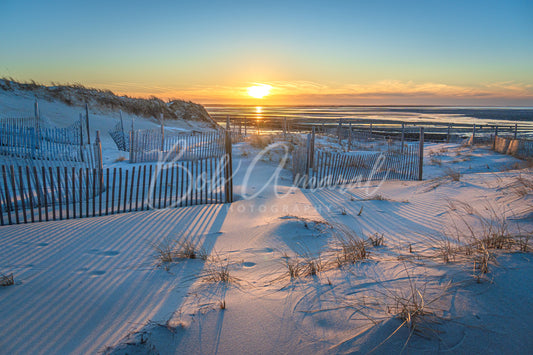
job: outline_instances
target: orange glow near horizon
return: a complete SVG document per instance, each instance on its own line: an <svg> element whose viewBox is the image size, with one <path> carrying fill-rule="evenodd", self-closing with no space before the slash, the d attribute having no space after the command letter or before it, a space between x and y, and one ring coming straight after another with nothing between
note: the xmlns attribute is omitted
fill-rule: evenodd
<svg viewBox="0 0 533 355"><path fill-rule="evenodd" d="M216 86L198 86L187 88L175 88L171 86L135 86L129 91L126 84L111 85L98 83L88 85L111 90L119 95L127 95L131 97L149 98L155 96L165 100L172 100L179 99L204 104L244 104L253 106L266 105L342 105L346 104L381 105L407 104L412 105L456 105L460 103L467 106L494 106L500 105L531 106L530 102L533 98L533 87L523 83L505 82L474 86L451 85L439 83L392 80L383 80L374 82L346 85L331 83L324 83L305 81L270 81L271 84L254 83L250 86L246 86L245 82L239 82Z"/></svg>

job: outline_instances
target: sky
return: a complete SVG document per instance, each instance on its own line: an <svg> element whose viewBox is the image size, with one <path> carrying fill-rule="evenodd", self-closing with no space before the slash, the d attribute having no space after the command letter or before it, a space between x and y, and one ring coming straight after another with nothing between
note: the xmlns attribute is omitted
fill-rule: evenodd
<svg viewBox="0 0 533 355"><path fill-rule="evenodd" d="M274 1L248 1L102 0L81 1L75 0L0 0L0 76L23 81L34 80L41 83L75 83L111 90L120 95L187 99L204 104L319 105L331 104L388 105L533 106L533 1L529 0L452 0L440 1L428 0ZM269 95L259 98L248 96L248 86L270 85Z"/></svg>

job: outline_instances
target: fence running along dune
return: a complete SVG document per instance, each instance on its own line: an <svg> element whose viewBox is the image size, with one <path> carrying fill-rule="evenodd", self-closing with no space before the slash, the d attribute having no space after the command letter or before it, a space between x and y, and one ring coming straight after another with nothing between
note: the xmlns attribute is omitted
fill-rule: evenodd
<svg viewBox="0 0 533 355"><path fill-rule="evenodd" d="M203 159L213 157L219 157L225 154L225 142L226 132L220 131L203 133L183 134L170 135L166 132L158 130L137 130L130 133L130 139L131 143L129 147L130 157L130 163L152 162L161 160L172 161Z"/></svg>
<svg viewBox="0 0 533 355"><path fill-rule="evenodd" d="M525 158L533 157L533 140L507 138L496 136L495 135L492 148L496 151L503 154L507 154L520 157Z"/></svg>
<svg viewBox="0 0 533 355"><path fill-rule="evenodd" d="M233 181L231 136L228 132L224 137L221 149L216 156L201 156L205 151L195 152L195 159L167 162L162 161L155 165L134 166L130 169L117 168L103 169L100 163L97 168L74 166L51 166L50 162L46 162L41 165L0 165L0 225L96 216L158 208L162 208L217 203L233 202ZM97 131L97 147L101 164L101 148Z"/></svg>
<svg viewBox="0 0 533 355"><path fill-rule="evenodd" d="M295 185L305 188L316 188L375 180L417 180L420 174L419 169L419 147L417 143L406 147L402 153L393 151L379 152L345 153L336 153L321 151L315 152L312 161L308 162L308 156L305 149L296 150L293 155L293 165L292 169Z"/></svg>
<svg viewBox="0 0 533 355"><path fill-rule="evenodd" d="M353 130L354 135L359 133L372 137L399 137L403 135L406 140L416 139L420 127L426 127L426 141L443 142L460 142L471 135L474 130L478 136L489 136L497 131L501 134L509 134L520 137L531 135L531 124L517 124L510 122L506 124L502 122L491 124L451 123L441 122L429 119L422 121L403 121L387 119L353 118L348 117L340 119L322 117L318 115L311 117L300 117L292 115L282 116L259 113L248 115L231 115L213 112L210 115L220 124L249 133L262 132L266 133L277 132L310 132L314 126L318 132L337 135L339 129L345 132L349 129Z"/></svg>
<svg viewBox="0 0 533 355"><path fill-rule="evenodd" d="M89 162L88 168L97 166L90 163L99 157L95 155L95 147L91 144L83 144L84 138L84 119L81 118L69 127L59 128L52 125L48 120L37 115L34 117L6 117L0 118L0 155L16 159L24 159L43 160L61 162L72 162L76 163L85 162Z"/></svg>
<svg viewBox="0 0 533 355"><path fill-rule="evenodd" d="M1 166L0 193L0 224L2 225L107 215L126 212L147 210L151 208L161 208L232 202L232 188L230 158L224 156L165 164L157 164L134 166L130 169L116 168L96 169L68 167L53 167Z"/></svg>
<svg viewBox="0 0 533 355"><path fill-rule="evenodd" d="M403 180L421 180L423 171L424 128L420 128L418 142L405 143L403 138L396 144L392 139L384 144L387 148L384 152L372 150L368 151L350 151L352 147L352 132L350 132L347 141L347 153L338 153L319 150L315 151L315 130L307 136L307 144L294 150L292 154L292 171L294 184L303 188L313 188L354 183L365 181L386 179ZM339 134L339 144L342 144L342 136Z"/></svg>
<svg viewBox="0 0 533 355"><path fill-rule="evenodd" d="M110 130L108 132L112 138L116 145L118 150L123 151L129 151L129 136L124 130L123 123L122 119Z"/></svg>

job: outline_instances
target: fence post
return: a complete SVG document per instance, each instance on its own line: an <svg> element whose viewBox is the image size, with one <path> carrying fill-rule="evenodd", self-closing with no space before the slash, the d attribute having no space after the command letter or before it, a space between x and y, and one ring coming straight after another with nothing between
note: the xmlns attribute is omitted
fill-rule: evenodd
<svg viewBox="0 0 533 355"><path fill-rule="evenodd" d="M447 143L451 142L450 141L451 131L452 124L448 124L447 137Z"/></svg>
<svg viewBox="0 0 533 355"><path fill-rule="evenodd" d="M34 107L34 115L37 122L39 119L39 109L38 102L39 101L35 100Z"/></svg>
<svg viewBox="0 0 533 355"><path fill-rule="evenodd" d="M287 119L288 118L284 117L283 126L283 131L285 139L287 139Z"/></svg>
<svg viewBox="0 0 533 355"><path fill-rule="evenodd" d="M100 131L96 129L96 138L95 142L96 146L95 149L97 150L98 158L98 165L99 185L99 189L100 195L103 191L103 160L101 142L100 135ZM93 201L93 205L97 202ZM94 176L93 179L95 178Z"/></svg>
<svg viewBox="0 0 533 355"><path fill-rule="evenodd" d="M87 138L88 139L87 141L89 145L91 143L90 138L90 132L89 117L88 104L87 102L85 106L86 114L86 120Z"/></svg>
<svg viewBox="0 0 533 355"><path fill-rule="evenodd" d="M96 136L95 143L98 157L98 161L97 164L98 168L102 170L103 168L103 161L102 152L100 135L100 131L98 130L96 130Z"/></svg>
<svg viewBox="0 0 533 355"><path fill-rule="evenodd" d="M232 169L232 153L231 134L227 129L225 132L225 167L224 171L225 175L225 203L229 203L233 202L233 192Z"/></svg>
<svg viewBox="0 0 533 355"><path fill-rule="evenodd" d="M34 112L35 118L35 124L36 148L39 148L40 138L40 116L38 102L39 101L35 100L34 108L35 110L35 114Z"/></svg>
<svg viewBox="0 0 533 355"><path fill-rule="evenodd" d="M352 143L352 122L349 122L349 128L348 145L348 151L351 151Z"/></svg>
<svg viewBox="0 0 533 355"><path fill-rule="evenodd" d="M310 165L311 137L311 133L307 135L306 147L306 151L305 170L305 176L303 188L308 188L309 178Z"/></svg>
<svg viewBox="0 0 533 355"><path fill-rule="evenodd" d="M476 129L476 124L473 125L472 140L472 145L476 144L475 143Z"/></svg>
<svg viewBox="0 0 533 355"><path fill-rule="evenodd" d="M163 152L164 150L164 142L165 138L164 129L164 120L163 113L161 113L160 116L161 134L161 144L160 151Z"/></svg>
<svg viewBox="0 0 533 355"><path fill-rule="evenodd" d="M496 124L495 129L493 140L492 149L495 150L496 142L496 140L498 136L498 127Z"/></svg>
<svg viewBox="0 0 533 355"><path fill-rule="evenodd" d="M80 146L83 146L83 116L81 112L80 112L79 116L80 124Z"/></svg>
<svg viewBox="0 0 533 355"><path fill-rule="evenodd" d="M341 135L342 123L342 119L339 119L338 130L337 129L338 140L338 144L341 145Z"/></svg>
<svg viewBox="0 0 533 355"><path fill-rule="evenodd" d="M424 144L424 127L420 127L419 142L419 173L418 180L423 180L423 172Z"/></svg>
<svg viewBox="0 0 533 355"><path fill-rule="evenodd" d="M311 150L310 155L311 153L310 160L310 166L314 171L314 157L315 145L315 141L316 131L315 126L312 127L311 146Z"/></svg>
<svg viewBox="0 0 533 355"><path fill-rule="evenodd" d="M124 147L122 148L126 149L126 138L124 130L123 119L122 111L120 110L119 109L120 120L121 128L121 132L122 138L124 142Z"/></svg>
<svg viewBox="0 0 533 355"><path fill-rule="evenodd" d="M134 131L132 130L130 130L129 135L129 161L130 163L134 163L135 161L133 154L133 149Z"/></svg>
<svg viewBox="0 0 533 355"><path fill-rule="evenodd" d="M232 155L232 143L231 134L228 138L228 147L227 151L229 155L229 171L230 183L229 181L230 189L230 202L233 202L233 174Z"/></svg>
<svg viewBox="0 0 533 355"><path fill-rule="evenodd" d="M83 120L83 116L81 112L79 115L80 119L80 159L83 163L84 160L83 147L83 128L82 124Z"/></svg>
<svg viewBox="0 0 533 355"><path fill-rule="evenodd" d="M405 124L406 123L402 122L401 140L401 148L400 152L403 153L404 151L405 132Z"/></svg>
<svg viewBox="0 0 533 355"><path fill-rule="evenodd" d="M124 134L124 130L123 119L122 111L120 109L119 112L120 118L121 128L122 134Z"/></svg>
<svg viewBox="0 0 533 355"><path fill-rule="evenodd" d="M515 123L514 130L514 138L516 141L517 137L517 123Z"/></svg>
<svg viewBox="0 0 533 355"><path fill-rule="evenodd" d="M370 128L370 138L372 138L373 132L373 125L371 121L369 128Z"/></svg>
<svg viewBox="0 0 533 355"><path fill-rule="evenodd" d="M230 118L231 117L227 116L226 121L226 131L229 131L231 129L230 124Z"/></svg>
<svg viewBox="0 0 533 355"><path fill-rule="evenodd" d="M9 167L7 167L7 172L6 171L6 166L2 164L2 173L4 185L4 189L6 205L8 217L8 222L10 226L12 223L12 214L11 216L12 207L11 203L12 203L9 192L8 183L7 184L8 178L7 173L8 171L9 173ZM16 214L16 209L15 212Z"/></svg>
<svg viewBox="0 0 533 355"><path fill-rule="evenodd" d="M247 119L245 115L244 117L244 133L246 137L247 134Z"/></svg>

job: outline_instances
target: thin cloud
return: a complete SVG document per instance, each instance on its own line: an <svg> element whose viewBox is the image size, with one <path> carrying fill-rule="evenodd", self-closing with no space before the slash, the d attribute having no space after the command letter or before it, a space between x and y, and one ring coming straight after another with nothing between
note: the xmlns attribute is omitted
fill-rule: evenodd
<svg viewBox="0 0 533 355"><path fill-rule="evenodd" d="M383 80L366 84L344 84L330 83L326 84L309 81L280 81L260 82L272 86L271 94L261 102L265 104L318 103L365 103L367 99L375 103L382 101L387 102L426 102L463 102L470 99L474 103L496 99L520 100L533 105L533 85L512 81L488 83L475 87L430 82L418 83L413 81ZM111 85L102 85L120 94L126 94L130 96L148 97L153 95L166 99L178 98L207 103L250 103L252 99L247 94L247 87L259 83L247 82L235 86L225 85L198 85L186 88L129 82L122 82Z"/></svg>

